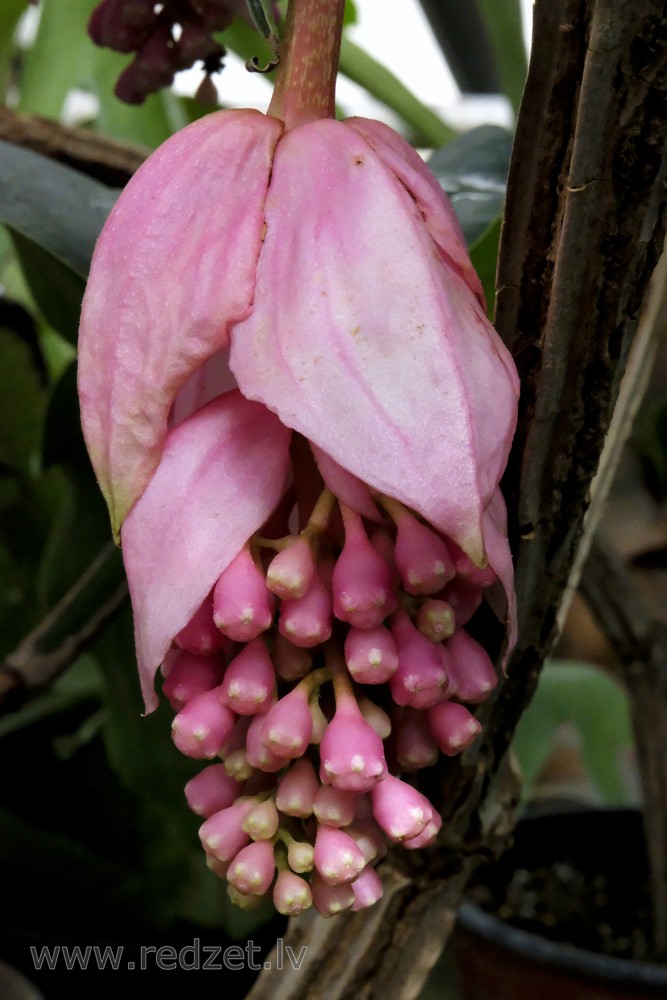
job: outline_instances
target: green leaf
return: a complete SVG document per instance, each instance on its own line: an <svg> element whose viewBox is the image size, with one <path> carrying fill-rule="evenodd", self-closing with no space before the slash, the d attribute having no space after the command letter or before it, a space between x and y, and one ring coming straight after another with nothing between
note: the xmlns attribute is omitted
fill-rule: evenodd
<svg viewBox="0 0 667 1000"><path fill-rule="evenodd" d="M453 141L435 151L428 161L429 166L449 196L463 230L468 246L474 245L498 219L504 203L506 180L513 138L509 132L496 126L484 125L459 136Z"/></svg>
<svg viewBox="0 0 667 1000"><path fill-rule="evenodd" d="M85 281L77 274L55 257L32 241L10 228L9 231L25 278L35 303L44 318L53 329L60 333L72 344L77 344L78 329L82 298L85 290Z"/></svg>
<svg viewBox="0 0 667 1000"><path fill-rule="evenodd" d="M527 72L527 62L523 36L520 0L504 0L500 3L496 0L477 0L486 24L488 36L494 52L496 67L504 91L516 112L518 111Z"/></svg>
<svg viewBox="0 0 667 1000"><path fill-rule="evenodd" d="M487 304L487 312L491 318L493 314L495 294L495 282L501 225L501 217L499 214L486 231L470 248L470 255L472 263L482 283Z"/></svg>
<svg viewBox="0 0 667 1000"><path fill-rule="evenodd" d="M28 345L12 331L0 327L0 355L2 359L0 366L0 462L28 478L39 464L42 424L46 402L46 394L42 377L35 368L34 357Z"/></svg>
<svg viewBox="0 0 667 1000"><path fill-rule="evenodd" d="M620 685L601 669L590 664L573 661L551 661L544 669L535 697L517 727L513 746L520 762L529 794L553 747L557 730L566 723L573 724L580 736L583 761L604 801L609 804L628 802L621 768L622 758L632 746L632 732L626 696Z"/></svg>
<svg viewBox="0 0 667 1000"><path fill-rule="evenodd" d="M0 141L0 221L46 251L82 278L87 276L95 243L119 192L109 188L77 171L31 151Z"/></svg>
<svg viewBox="0 0 667 1000"><path fill-rule="evenodd" d="M344 13L343 24L345 26L356 24L358 20L357 6L354 0L346 0Z"/></svg>
<svg viewBox="0 0 667 1000"><path fill-rule="evenodd" d="M397 113L412 130L415 144L430 147L438 147L452 139L456 134L440 117L415 97L409 89L402 84L392 72L372 57L367 52L344 37L342 42L339 68L341 73L364 88L373 96Z"/></svg>
<svg viewBox="0 0 667 1000"><path fill-rule="evenodd" d="M257 29L265 39L277 40L278 36L278 32L273 11L273 0L246 0L251 18Z"/></svg>

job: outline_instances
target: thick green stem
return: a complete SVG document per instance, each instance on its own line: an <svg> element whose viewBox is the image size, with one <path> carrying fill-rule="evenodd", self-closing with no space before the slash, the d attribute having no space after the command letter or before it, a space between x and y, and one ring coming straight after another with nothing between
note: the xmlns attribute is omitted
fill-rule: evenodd
<svg viewBox="0 0 667 1000"><path fill-rule="evenodd" d="M275 88L268 113L283 120L287 129L296 127L321 118L334 117L335 85L339 58L344 7L344 0L291 0L288 11L285 36Z"/></svg>

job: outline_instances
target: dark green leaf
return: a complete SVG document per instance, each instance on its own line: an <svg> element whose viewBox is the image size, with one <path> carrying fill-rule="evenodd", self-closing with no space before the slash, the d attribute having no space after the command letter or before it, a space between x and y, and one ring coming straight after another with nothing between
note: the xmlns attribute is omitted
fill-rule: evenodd
<svg viewBox="0 0 667 1000"><path fill-rule="evenodd" d="M257 29L264 38L268 40L277 40L278 33L273 11L273 0L246 0L251 18Z"/></svg>
<svg viewBox="0 0 667 1000"><path fill-rule="evenodd" d="M95 243L119 192L107 187L77 171L31 151L0 141L0 221L33 242L83 278L87 276Z"/></svg>
<svg viewBox="0 0 667 1000"><path fill-rule="evenodd" d="M43 374L35 369L33 353L28 345L14 332L0 327L0 355L2 359L0 366L0 462L17 471L27 478L38 463L42 423L46 400L46 394L43 382Z"/></svg>
<svg viewBox="0 0 667 1000"><path fill-rule="evenodd" d="M36 305L46 321L52 328L61 334L72 344L77 344L78 327L82 300L86 282L58 259L29 239L10 228L9 230L24 276Z"/></svg>
<svg viewBox="0 0 667 1000"><path fill-rule="evenodd" d="M513 138L509 132L496 126L484 125L467 132L446 145L436 150L427 163L449 196L463 230L468 246L472 246L496 221L501 213L504 201L507 174Z"/></svg>

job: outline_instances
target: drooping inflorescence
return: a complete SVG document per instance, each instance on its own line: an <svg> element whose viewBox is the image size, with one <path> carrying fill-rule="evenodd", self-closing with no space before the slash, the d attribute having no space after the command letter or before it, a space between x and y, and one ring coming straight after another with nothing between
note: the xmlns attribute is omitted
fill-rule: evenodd
<svg viewBox="0 0 667 1000"><path fill-rule="evenodd" d="M436 809L404 777L470 746L481 727L466 705L481 702L496 685L496 673L487 653L464 629L496 577L490 567L480 569L456 546L395 500L378 496L375 519L363 518L324 488L300 532L298 509L287 503L232 561L192 620L179 634L163 666L163 689L175 711L172 739L182 752L197 759L217 759L190 781L185 791L191 808L205 820L199 833L211 870L227 880L233 900L248 907L271 892L279 912L295 916L313 904L322 915L371 906L383 893L374 865L392 842L413 849L434 843L442 823ZM310 481L318 479L313 462Z"/></svg>

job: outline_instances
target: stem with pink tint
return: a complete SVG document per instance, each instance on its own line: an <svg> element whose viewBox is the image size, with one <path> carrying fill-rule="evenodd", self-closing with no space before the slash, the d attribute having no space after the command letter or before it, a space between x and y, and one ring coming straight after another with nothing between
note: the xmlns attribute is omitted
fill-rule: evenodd
<svg viewBox="0 0 667 1000"><path fill-rule="evenodd" d="M338 66L345 0L291 0L288 11L285 38L280 55L281 59L269 113L284 121L287 130L321 118L334 118L335 84Z"/></svg>

